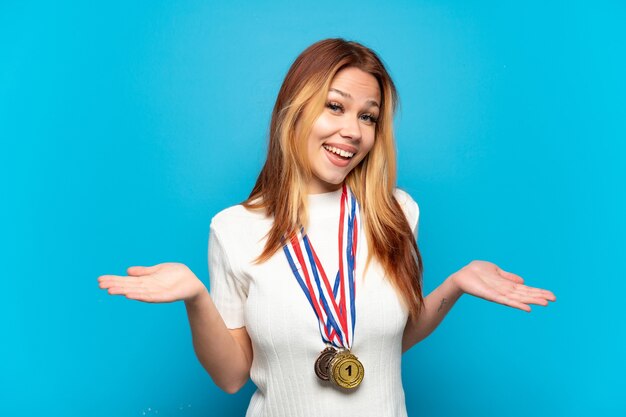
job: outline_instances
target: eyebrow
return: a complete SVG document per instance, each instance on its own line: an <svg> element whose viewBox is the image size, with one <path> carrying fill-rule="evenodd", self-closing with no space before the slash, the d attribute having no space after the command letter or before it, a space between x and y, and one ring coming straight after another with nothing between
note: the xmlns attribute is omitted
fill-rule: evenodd
<svg viewBox="0 0 626 417"><path fill-rule="evenodd" d="M342 91L335 88L330 88L329 91L333 91L339 94L345 98L353 99L352 98L352 96L348 93ZM370 106L375 106L380 108L379 104L374 100L370 99L371 100L367 100L366 103L372 105Z"/></svg>

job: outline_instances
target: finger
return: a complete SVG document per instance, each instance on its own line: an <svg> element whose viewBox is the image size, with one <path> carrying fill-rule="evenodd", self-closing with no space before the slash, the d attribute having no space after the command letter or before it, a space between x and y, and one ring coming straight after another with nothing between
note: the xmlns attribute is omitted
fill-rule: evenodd
<svg viewBox="0 0 626 417"><path fill-rule="evenodd" d="M529 305L511 300L507 305L527 312L531 312L531 308Z"/></svg>
<svg viewBox="0 0 626 417"><path fill-rule="evenodd" d="M531 286L531 288L539 293L542 297L547 299L551 301L556 301L556 297L555 296L551 291L543 289L537 288L532 288Z"/></svg>
<svg viewBox="0 0 626 417"><path fill-rule="evenodd" d="M547 299L555 302L556 298L552 292L542 289L523 285L518 287L515 289L526 294Z"/></svg>
<svg viewBox="0 0 626 417"><path fill-rule="evenodd" d="M111 295L126 295L130 292L138 292L143 291L143 289L138 287L122 286L113 286L108 289L108 293Z"/></svg>
<svg viewBox="0 0 626 417"><path fill-rule="evenodd" d="M100 289L101 288L109 288L115 280L116 280L123 277L111 275L104 275L99 277L98 277L97 281L98 281Z"/></svg>
<svg viewBox="0 0 626 417"><path fill-rule="evenodd" d="M541 296L541 297L551 301L556 301L556 297L555 296L551 291L544 289L536 287L533 287L525 285L516 285L516 288L523 288L528 294ZM521 277L517 278L521 279ZM506 273L509 274L511 273Z"/></svg>
<svg viewBox="0 0 626 417"><path fill-rule="evenodd" d="M509 297L509 294L506 295L495 290L491 289L485 292L484 296L479 296L482 298L494 302L520 309L524 311L530 312L531 310L529 306L513 298Z"/></svg>
<svg viewBox="0 0 626 417"><path fill-rule="evenodd" d="M127 298L150 303L168 303L178 300L165 293L148 289L136 289L127 292L126 295Z"/></svg>
<svg viewBox="0 0 626 417"><path fill-rule="evenodd" d="M500 295L496 300L498 303L512 307L517 308L524 311L529 312L531 311L531 307L526 304L508 296L506 296Z"/></svg>
<svg viewBox="0 0 626 417"><path fill-rule="evenodd" d="M509 280L518 283L523 284L524 282L523 278L516 274L502 270L501 268L497 268L500 275Z"/></svg>
<svg viewBox="0 0 626 417"><path fill-rule="evenodd" d="M118 287L114 287L109 290L109 294L114 295L122 295L129 299L140 301L153 303L154 302L158 302L156 294L143 288L131 287L124 288Z"/></svg>
<svg viewBox="0 0 626 417"><path fill-rule="evenodd" d="M154 272L158 269L158 265L148 267L142 266L132 266L127 269L127 273L130 275L134 276L138 276L150 274Z"/></svg>
<svg viewBox="0 0 626 417"><path fill-rule="evenodd" d="M130 277L111 277L100 280L99 284L100 288L104 289L109 288L116 286L122 287L135 286L140 286L144 284L144 280L138 278Z"/></svg>
<svg viewBox="0 0 626 417"><path fill-rule="evenodd" d="M514 293L516 292L509 294L508 297L516 300L517 301L527 304L534 304L538 305L547 306L548 305L548 301L541 297L531 296L526 294L520 293Z"/></svg>
<svg viewBox="0 0 626 417"><path fill-rule="evenodd" d="M125 280L133 279L137 279L138 278L128 276L116 275L103 275L97 278L99 283L108 282L108 283L113 282L121 282Z"/></svg>
<svg viewBox="0 0 626 417"><path fill-rule="evenodd" d="M112 275L100 275L97 280L100 282L104 280L109 280L113 278L123 278L126 276Z"/></svg>
<svg viewBox="0 0 626 417"><path fill-rule="evenodd" d="M143 289L135 289L130 291L129 291L125 294L128 299L131 299L139 301L148 302L156 302L156 298L154 294Z"/></svg>

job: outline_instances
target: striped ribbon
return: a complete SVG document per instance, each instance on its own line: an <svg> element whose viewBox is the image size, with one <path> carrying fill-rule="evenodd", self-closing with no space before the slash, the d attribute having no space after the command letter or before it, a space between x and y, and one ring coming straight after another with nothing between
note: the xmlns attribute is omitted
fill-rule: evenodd
<svg viewBox="0 0 626 417"><path fill-rule="evenodd" d="M360 224L360 212L358 203L355 196L344 183L341 197L340 208L340 217L338 234L339 268L332 287L312 245L303 228L283 245L283 249L294 276L302 289L318 319L318 325L322 339L338 348L343 347L350 349L352 345L356 318L355 297L355 272L358 228Z"/></svg>

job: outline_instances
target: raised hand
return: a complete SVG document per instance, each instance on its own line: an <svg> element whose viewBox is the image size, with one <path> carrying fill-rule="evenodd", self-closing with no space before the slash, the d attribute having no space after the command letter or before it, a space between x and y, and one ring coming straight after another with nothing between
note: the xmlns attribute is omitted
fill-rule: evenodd
<svg viewBox="0 0 626 417"><path fill-rule="evenodd" d="M523 284L524 280L518 275L500 269L497 265L484 261L473 261L451 276L452 281L463 292L491 301L530 312L532 308L527 304L533 304L547 306L549 301L555 301L556 297L551 291L527 286Z"/></svg>
<svg viewBox="0 0 626 417"><path fill-rule="evenodd" d="M97 278L101 289L108 289L108 293L114 295L124 295L128 298L151 303L166 303L181 300L186 301L191 300L207 289L204 285L186 265L179 263L162 263L150 267L132 266L127 269L128 276L104 275Z"/></svg>

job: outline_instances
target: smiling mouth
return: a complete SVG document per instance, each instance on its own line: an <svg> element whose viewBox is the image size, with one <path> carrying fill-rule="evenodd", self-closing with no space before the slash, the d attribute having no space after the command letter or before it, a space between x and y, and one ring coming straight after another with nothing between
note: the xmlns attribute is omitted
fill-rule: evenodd
<svg viewBox="0 0 626 417"><path fill-rule="evenodd" d="M355 154L355 153L342 150L333 146L328 145L324 144L323 146L325 150L345 160L348 160L352 158Z"/></svg>

